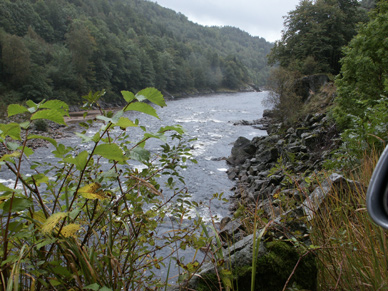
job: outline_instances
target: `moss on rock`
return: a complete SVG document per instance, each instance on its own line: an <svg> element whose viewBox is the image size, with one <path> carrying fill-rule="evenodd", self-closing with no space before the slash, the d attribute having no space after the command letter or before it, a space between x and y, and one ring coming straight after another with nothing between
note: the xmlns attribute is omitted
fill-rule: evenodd
<svg viewBox="0 0 388 291"><path fill-rule="evenodd" d="M274 241L266 244L267 251L266 254L258 258L257 265L255 290L259 291L275 291L282 290L285 284L301 256L297 249L288 243L280 241ZM317 289L317 267L314 254L303 257L289 283L287 287L296 286L300 289L309 290L313 291ZM233 277L234 290L251 290L251 280L252 266L243 266L232 269ZM202 291L218 290L219 286L218 279L215 273L203 274L197 285L195 290Z"/></svg>
<svg viewBox="0 0 388 291"><path fill-rule="evenodd" d="M267 244L268 251L264 256L259 258L257 262L256 285L255 290L269 291L282 290L286 282L297 263L301 255L295 247L285 242L278 241L274 241ZM289 286L293 286L293 282L302 289L312 290L316 290L317 268L315 258L312 254L307 256L302 259L290 281Z"/></svg>

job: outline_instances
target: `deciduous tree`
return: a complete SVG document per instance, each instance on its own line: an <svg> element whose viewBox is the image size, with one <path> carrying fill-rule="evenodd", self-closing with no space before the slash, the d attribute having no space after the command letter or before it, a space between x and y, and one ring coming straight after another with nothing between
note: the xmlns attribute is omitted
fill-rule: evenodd
<svg viewBox="0 0 388 291"><path fill-rule="evenodd" d="M382 95L388 96L388 41L387 37L388 25L388 0L379 2L377 9L371 16L371 21L367 24L361 26L357 35L344 50L345 56L342 60L342 66L341 73L337 78L336 83L338 90L337 106L335 112L337 120L343 127L347 127L351 125L352 116L361 117L367 108L373 107Z"/></svg>
<svg viewBox="0 0 388 291"><path fill-rule="evenodd" d="M302 66L306 59L312 58L319 64L318 71L332 73L337 73L340 67L339 62L341 55L341 48L349 42L356 32L356 24L363 19L363 11L358 9L359 3L355 0L343 0L339 1L331 0L319 0L315 1L307 0L302 0L298 6L285 17L285 28L281 40L276 42L269 56L269 63L274 64L278 62L282 67L287 67L293 64L295 69Z"/></svg>

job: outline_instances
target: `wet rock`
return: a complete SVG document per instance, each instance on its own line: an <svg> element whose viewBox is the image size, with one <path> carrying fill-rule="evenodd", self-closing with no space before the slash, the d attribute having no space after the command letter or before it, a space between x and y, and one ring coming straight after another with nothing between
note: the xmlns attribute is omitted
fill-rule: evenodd
<svg viewBox="0 0 388 291"><path fill-rule="evenodd" d="M336 191L339 193L345 193L349 191L361 191L362 187L360 183L344 178L343 176L336 173L334 173L322 182L320 186L316 187L314 191L307 197L303 203L302 207L305 214L310 221L318 212L324 212L325 210L321 208L321 205L326 198L332 191Z"/></svg>
<svg viewBox="0 0 388 291"><path fill-rule="evenodd" d="M230 164L235 165L240 164L249 159L254 155L256 148L251 142L251 141L244 137L239 137L234 144L231 154L233 154L227 160Z"/></svg>
<svg viewBox="0 0 388 291"><path fill-rule="evenodd" d="M258 249L256 260L256 273L254 274L256 283L255 290L265 290L263 291L282 290L290 275L293 272L289 285L296 284L302 288L308 290L316 290L317 286L317 267L314 255L308 255L299 261L300 255L297 250L290 244L277 240L265 243L262 241L257 242L260 232L259 230L256 235L250 235L224 250L224 257L228 256L228 261L224 267L230 270L238 270L234 283L238 290L251 290L252 265L254 245L257 245ZM218 290L216 270L213 263L208 263L202 267L200 272L191 279L187 284L184 290ZM173 291L182 290L178 287L170 287L166 290ZM293 273L294 267L298 262L298 267Z"/></svg>
<svg viewBox="0 0 388 291"><path fill-rule="evenodd" d="M241 239L243 235L244 234L242 234L238 232L242 232L244 228L242 223L240 219L235 219L237 220L231 220L220 228L221 229L219 233L220 238L225 242L235 242Z"/></svg>
<svg viewBox="0 0 388 291"><path fill-rule="evenodd" d="M263 164L267 164L271 162L276 162L279 156L279 153L277 148L275 146L257 154L256 155L255 157L258 163Z"/></svg>

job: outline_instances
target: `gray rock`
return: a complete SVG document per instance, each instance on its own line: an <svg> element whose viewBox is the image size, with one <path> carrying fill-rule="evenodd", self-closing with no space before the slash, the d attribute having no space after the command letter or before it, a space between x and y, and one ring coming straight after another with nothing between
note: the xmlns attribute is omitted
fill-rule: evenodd
<svg viewBox="0 0 388 291"><path fill-rule="evenodd" d="M311 149L315 148L319 143L320 142L320 138L319 134L315 133L304 133L303 135L302 133L303 144L307 147Z"/></svg>
<svg viewBox="0 0 388 291"><path fill-rule="evenodd" d="M219 234L221 238L224 242L237 241L236 236L238 232L243 230L243 225L240 219L235 219L237 220L232 220L225 224L221 229L219 233Z"/></svg>
<svg viewBox="0 0 388 291"><path fill-rule="evenodd" d="M263 164L267 164L271 162L276 162L279 156L279 153L277 148L273 147L259 153L256 155L256 159L259 163Z"/></svg>
<svg viewBox="0 0 388 291"><path fill-rule="evenodd" d="M360 183L344 178L343 176L336 173L333 173L332 175L322 182L320 186L316 187L314 191L306 198L302 205L303 210L308 220L312 219L318 211L324 212L325 210L321 208L321 205L327 196L333 191L338 191L342 193L351 190L355 190L363 188Z"/></svg>
<svg viewBox="0 0 388 291"><path fill-rule="evenodd" d="M241 164L242 163L248 159L252 158L256 150L256 148L247 138L243 137L239 137L234 144L234 145L231 152L231 157L227 160L230 164L235 165Z"/></svg>

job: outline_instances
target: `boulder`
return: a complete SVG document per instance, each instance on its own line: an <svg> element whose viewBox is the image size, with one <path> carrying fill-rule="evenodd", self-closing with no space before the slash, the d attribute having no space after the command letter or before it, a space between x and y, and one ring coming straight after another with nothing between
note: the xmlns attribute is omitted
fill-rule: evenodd
<svg viewBox="0 0 388 291"><path fill-rule="evenodd" d="M362 187L360 183L344 178L343 176L336 173L334 173L322 182L320 186L316 187L312 193L305 200L302 205L303 210L308 220L312 220L316 213L326 211L321 205L329 194L333 191L336 191L341 193L345 193L349 191L361 191Z"/></svg>
<svg viewBox="0 0 388 291"><path fill-rule="evenodd" d="M312 253L303 257L299 262L299 260L302 255L295 247L286 242L277 240L265 243L260 241L256 259L255 290L265 291L282 290L291 274L293 274L287 286L291 287L294 283L303 289L312 290L317 290L317 267L315 258ZM194 275L183 289L184 290L219 290L219 281L217 273L220 274L224 270L231 270L233 278L232 283L235 290L251 290L252 267L254 236L251 234L223 251L223 258L217 258L222 262L216 273L213 262L204 265L199 273ZM178 287L169 287L169 291L182 290ZM295 273L293 268L298 264Z"/></svg>
<svg viewBox="0 0 388 291"><path fill-rule="evenodd" d="M232 165L238 165L244 163L247 159L251 159L255 153L256 149L256 148L251 142L251 141L244 137L239 137L234 144L231 152L231 156L226 160Z"/></svg>
<svg viewBox="0 0 388 291"><path fill-rule="evenodd" d="M235 219L237 220L231 220L227 223L225 225L221 225L219 235L222 240L222 241L227 242L237 241L243 237L243 234L239 232L243 231L243 225L240 219Z"/></svg>

